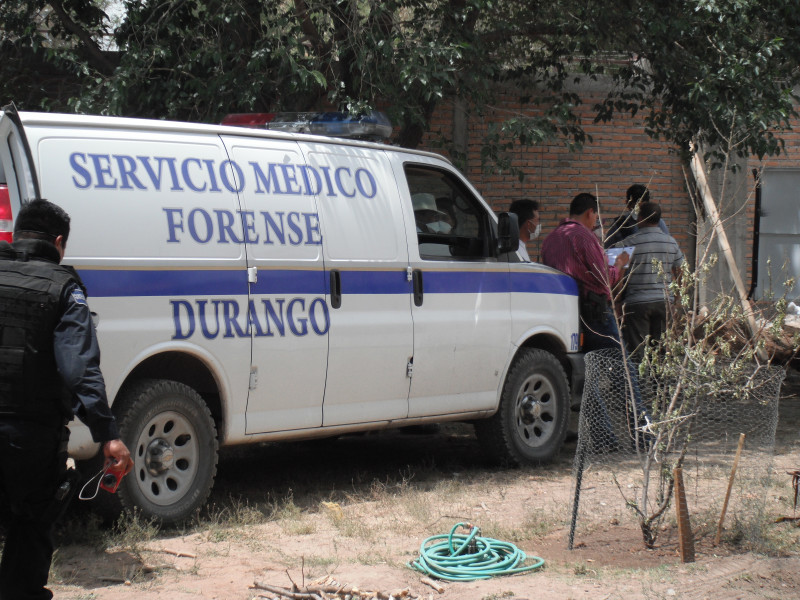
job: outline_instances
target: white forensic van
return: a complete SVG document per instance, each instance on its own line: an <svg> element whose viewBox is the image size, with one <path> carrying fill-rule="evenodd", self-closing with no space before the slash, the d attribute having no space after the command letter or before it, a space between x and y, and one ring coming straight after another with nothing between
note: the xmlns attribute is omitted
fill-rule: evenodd
<svg viewBox="0 0 800 600"><path fill-rule="evenodd" d="M572 397L579 396L583 375L576 283L570 277L540 264L519 262L516 219L503 214L498 218L464 177L442 156L375 143L261 129L122 118L17 112L11 105L0 112L0 183L6 183L11 215L32 198L46 198L65 207L73 222L65 263L75 267L85 283L96 321L109 400L136 465L116 494L121 506L167 522L185 519L206 501L216 474L218 446L338 435L359 431L451 420L474 420L479 439L494 458L520 464L546 462L558 453L566 434ZM70 452L78 459L90 458L99 451L83 425L73 422Z"/></svg>

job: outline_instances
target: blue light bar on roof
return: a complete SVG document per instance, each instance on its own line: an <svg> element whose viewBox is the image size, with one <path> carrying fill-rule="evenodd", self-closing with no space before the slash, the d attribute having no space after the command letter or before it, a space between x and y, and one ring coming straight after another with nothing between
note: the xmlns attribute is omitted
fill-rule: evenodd
<svg viewBox="0 0 800 600"><path fill-rule="evenodd" d="M270 113L230 114L223 119L222 124L255 127L294 133L308 133L318 135L353 139L384 140L391 136L392 126L385 114L378 111L371 111L359 116L353 116L343 112Z"/></svg>

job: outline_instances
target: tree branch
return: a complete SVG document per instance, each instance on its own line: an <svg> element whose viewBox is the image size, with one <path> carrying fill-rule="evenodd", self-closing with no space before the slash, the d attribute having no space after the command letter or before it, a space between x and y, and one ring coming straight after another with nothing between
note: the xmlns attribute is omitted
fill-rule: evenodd
<svg viewBox="0 0 800 600"><path fill-rule="evenodd" d="M305 0L294 0L294 3L301 29L311 43L318 55L322 56L326 55L329 50L329 46L323 42L318 30L310 18L308 5Z"/></svg>
<svg viewBox="0 0 800 600"><path fill-rule="evenodd" d="M81 41L82 47L95 64L95 68L102 72L110 74L115 70L115 64L108 59L92 38L89 32L72 20L65 10L61 1L54 0L49 3L55 13L66 29L74 35Z"/></svg>

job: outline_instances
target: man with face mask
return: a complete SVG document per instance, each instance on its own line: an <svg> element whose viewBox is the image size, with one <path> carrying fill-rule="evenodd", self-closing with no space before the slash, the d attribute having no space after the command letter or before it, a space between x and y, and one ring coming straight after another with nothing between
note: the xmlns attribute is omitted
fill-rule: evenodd
<svg viewBox="0 0 800 600"><path fill-rule="evenodd" d="M417 233L439 233L446 234L451 232L453 224L452 219L447 213L442 211L437 207L436 200L433 194L423 192L412 194L412 201L415 217Z"/></svg>
<svg viewBox="0 0 800 600"><path fill-rule="evenodd" d="M525 262L531 262L527 249L527 243L538 238L541 230L539 210L539 202L527 199L514 200L509 207L509 212L517 215L519 227L519 253Z"/></svg>

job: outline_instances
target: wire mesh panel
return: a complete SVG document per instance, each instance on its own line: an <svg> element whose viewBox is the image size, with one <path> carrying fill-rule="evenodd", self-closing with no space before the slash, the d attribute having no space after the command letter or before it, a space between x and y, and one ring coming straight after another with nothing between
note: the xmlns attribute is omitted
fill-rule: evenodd
<svg viewBox="0 0 800 600"><path fill-rule="evenodd" d="M783 369L706 357L703 364L693 364L687 359L637 364L623 357L619 349L604 349L586 354L586 375L579 422L579 437L574 467L575 483L569 544L571 548L577 523L601 520L632 519L642 525L645 543L654 542L658 524L674 522L674 509L670 510L673 487L672 470L681 465L688 504L695 528L717 525L741 433L745 439L727 511L738 532L756 536L761 520L775 441L780 387L785 373Z"/></svg>

